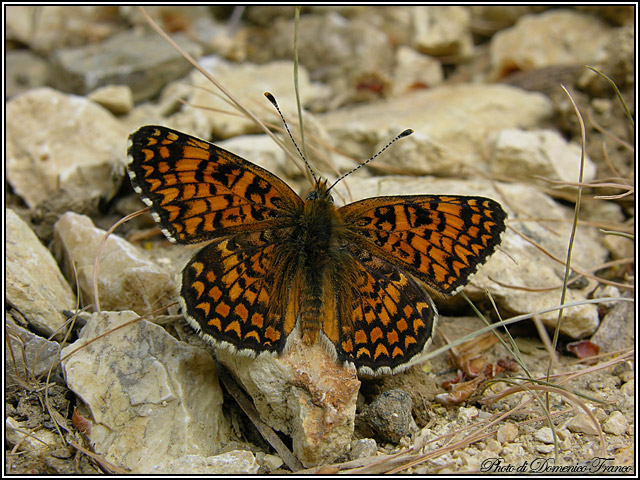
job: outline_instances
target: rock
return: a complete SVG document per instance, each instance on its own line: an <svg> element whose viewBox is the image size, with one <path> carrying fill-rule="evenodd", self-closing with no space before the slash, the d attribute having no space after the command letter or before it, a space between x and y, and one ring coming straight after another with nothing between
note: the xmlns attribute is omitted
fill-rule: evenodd
<svg viewBox="0 0 640 480"><path fill-rule="evenodd" d="M555 187L545 180L574 183L579 181L581 158L581 149L579 145L573 143L569 143L553 130L536 130L504 129L494 134L490 143L489 163L492 174L499 178L504 178L525 183L534 183L549 188ZM589 182L595 178L596 170L595 164L585 154L583 176L583 182ZM565 187L568 191L575 192L576 187Z"/></svg>
<svg viewBox="0 0 640 480"><path fill-rule="evenodd" d="M571 10L563 10L559 9L537 14L527 15L518 19L514 27L502 30L494 35L491 42L490 51L492 67L492 78L498 79L516 70L530 70L553 65L572 64L591 64L606 44L610 36L610 28L597 17Z"/></svg>
<svg viewBox="0 0 640 480"><path fill-rule="evenodd" d="M497 436L497 440L502 444L511 443L515 441L518 436L518 427L511 423L503 423L498 429Z"/></svg>
<svg viewBox="0 0 640 480"><path fill-rule="evenodd" d="M313 81L323 82L328 85L331 93L322 102L322 110L347 103L358 102L379 98L385 94L389 89L394 59L393 47L388 36L365 19L354 18L349 20L335 12L329 12L324 15L300 16L298 46L300 63L308 70ZM293 42L294 24L291 20L275 22L269 44L256 50L260 53L262 48L277 58L293 59ZM292 77L287 76L289 85ZM325 40L319 42L319 37Z"/></svg>
<svg viewBox="0 0 640 480"><path fill-rule="evenodd" d="M112 5L33 5L12 5L6 9L6 38L11 41L28 46L31 50L44 55L62 47L90 42L98 42L124 27L118 19L118 6Z"/></svg>
<svg viewBox="0 0 640 480"><path fill-rule="evenodd" d="M394 96L399 96L409 92L415 89L427 88L431 88L442 83L444 79L444 75L442 66L436 58L417 52L411 48L400 44L397 50L396 55L396 67L393 73L393 78L392 91Z"/></svg>
<svg viewBox="0 0 640 480"><path fill-rule="evenodd" d="M152 467L149 473L156 475L220 475L257 474L259 466L252 452L245 450L235 450L214 456L206 457L199 455L186 455L177 459L166 461Z"/></svg>
<svg viewBox="0 0 640 480"><path fill-rule="evenodd" d="M624 237L617 235L607 235L603 242L605 246L610 252L612 259L633 258L635 250L635 243L633 238Z"/></svg>
<svg viewBox="0 0 640 480"><path fill-rule="evenodd" d="M211 456L217 453L228 436L229 427L221 412L223 399L213 362L209 354L202 350L177 341L162 328L144 320L135 321L138 314L129 311L96 313L81 332L77 341L63 350L60 355L66 358L62 364L68 387L81 399L80 411L90 424L86 433L95 452L105 456L107 460L136 473L150 473L154 466L189 455ZM103 338L88 343L105 333Z"/></svg>
<svg viewBox="0 0 640 480"><path fill-rule="evenodd" d="M133 30L114 34L103 42L77 48L58 49L52 56L53 71L52 76L54 85L60 89L72 93L85 94L99 87L115 84L127 85L131 88L135 102L147 99L157 94L169 81L177 79L188 73L192 67L169 43L160 39L155 32L142 35ZM197 59L201 56L202 48L182 34L175 34L172 39L193 57Z"/></svg>
<svg viewBox="0 0 640 480"><path fill-rule="evenodd" d="M535 450L540 453L545 454L550 454L554 449L554 445L545 445L538 444L536 445L535 446Z"/></svg>
<svg viewBox="0 0 640 480"><path fill-rule="evenodd" d="M346 452L352 440L357 394L360 384L354 370L336 364L335 360L327 354L321 345L305 346L299 339L293 338L289 348L280 358L266 354L253 358L237 355L222 348L217 349L216 356L233 374L253 400L262 420L273 428L290 436L293 444L293 452L305 467L309 467L330 463Z"/></svg>
<svg viewBox="0 0 640 480"><path fill-rule="evenodd" d="M369 431L382 440L397 443L404 437L417 430L415 423L412 416L412 401L410 395L399 389L387 390L381 394L369 405L365 409L357 418L362 422L361 426L367 434Z"/></svg>
<svg viewBox="0 0 640 480"><path fill-rule="evenodd" d="M17 451L27 451L43 453L48 449L53 449L58 446L60 446L59 437L53 432L44 428L36 429L29 428L11 417L5 417L6 441L11 445L15 445L20 444L21 446Z"/></svg>
<svg viewBox="0 0 640 480"><path fill-rule="evenodd" d="M611 304L606 304L611 309L604 316L598 329L591 338L592 342L600 346L604 352L611 352L633 347L634 343L636 323L635 318L635 307L634 302L624 301L616 302L611 308Z"/></svg>
<svg viewBox="0 0 640 480"><path fill-rule="evenodd" d="M412 13L413 27L414 31L412 41L412 46L422 53L434 56L454 56L460 58L467 58L473 53L473 41L470 26L470 12L467 7L451 5L429 5L414 7Z"/></svg>
<svg viewBox="0 0 640 480"><path fill-rule="evenodd" d="M458 410L458 416L461 421L465 424L469 424L477 420L479 412L478 408L471 406L473 407L460 407Z"/></svg>
<svg viewBox="0 0 640 480"><path fill-rule="evenodd" d="M550 427L543 427L533 432L533 437L537 440L546 444L554 444L554 436L552 431Z"/></svg>
<svg viewBox="0 0 640 480"><path fill-rule="evenodd" d="M616 83L617 88L624 91L625 88L635 88L635 47L636 41L634 25L630 24L613 30L604 48L599 54L595 62L592 62L592 66L605 74ZM585 69L578 81L578 86L598 97L610 94L612 88L609 82L599 74L590 69Z"/></svg>
<svg viewBox="0 0 640 480"><path fill-rule="evenodd" d="M37 88L16 96L7 103L6 146L6 163L7 181L30 208L53 196L60 195L67 187L72 191L76 201L80 198L87 202L96 202L101 198L109 199L116 193L124 174L124 163L128 133L109 112L93 102L84 98L60 93L49 88Z"/></svg>
<svg viewBox="0 0 640 480"><path fill-rule="evenodd" d="M377 445L376 441L372 438L364 438L362 439L354 440L351 444L351 449L349 453L350 460L353 460L371 457L375 456L377 451Z"/></svg>
<svg viewBox="0 0 640 480"><path fill-rule="evenodd" d="M107 240L102 251L98 279L98 290L101 308L105 310L132 310L142 315L169 303L176 297L176 284L173 277L162 268L145 258L142 251L115 234L111 234ZM75 285L74 265L84 305L95 304L93 289L93 275L95 261L99 246L106 232L102 229L96 228L88 217L68 212L54 225L54 239L52 247L71 283Z"/></svg>
<svg viewBox="0 0 640 480"><path fill-rule="evenodd" d="M87 98L101 105L115 115L120 115L125 114L132 110L134 106L133 95L131 90L128 86L118 85L107 85L98 88L87 95Z"/></svg>
<svg viewBox="0 0 640 480"><path fill-rule="evenodd" d="M52 378L59 378L59 368L58 364L60 345L56 342L49 341L17 325L7 316L6 320L5 341L5 371L8 384L24 384L46 375L52 366Z"/></svg>
<svg viewBox="0 0 640 480"><path fill-rule="evenodd" d="M268 473L270 473L278 469L283 465L283 461L280 457L276 455L266 454L262 454L258 453L257 458L262 469Z"/></svg>
<svg viewBox="0 0 640 480"><path fill-rule="evenodd" d="M602 427L604 432L615 435L620 435L624 434L627 430L629 426L628 422L622 413L618 411L613 411L609 417L604 423Z"/></svg>
<svg viewBox="0 0 640 480"><path fill-rule="evenodd" d="M521 17L528 14L544 11L548 7L541 5L532 5L495 4L491 5L472 5L469 7L472 17L471 21L474 25L484 25L487 30L492 33L511 26Z"/></svg>
<svg viewBox="0 0 640 480"><path fill-rule="evenodd" d="M274 122L280 127L281 121L277 112L264 96L264 92L268 91L274 95L286 117L292 120L296 118L295 93L291 79L293 64L288 61L278 61L263 65L247 63L235 64L222 60L217 57L206 57L201 59L200 64L220 82L224 85L232 86L231 92L238 100L264 121ZM198 71L194 70L189 76L188 81L194 86L187 103L194 106L186 106L179 112L169 118L170 125L174 125L187 119L191 122L199 122L198 129L191 128L191 133L209 138L210 133L222 139L250 133L265 133L256 123L245 115L241 114L222 98L211 93L212 83ZM311 84L306 69L299 66L299 80L302 106L306 105L317 95L318 89ZM227 115L220 112L233 112Z"/></svg>
<svg viewBox="0 0 640 480"><path fill-rule="evenodd" d="M28 225L12 209L6 209L6 297L8 304L18 311L32 329L47 336L54 334L55 338L61 340L66 333L61 329L67 320L62 311L76 309L76 298L51 254L40 242Z"/></svg>
<svg viewBox="0 0 640 480"><path fill-rule="evenodd" d="M504 85L443 85L427 90L421 90L385 101L356 106L326 113L318 116L337 148L362 161L370 157L394 137L407 128L412 128L416 133L397 142L369 166L396 173L433 174L460 177L463 172L475 175L476 171L488 168L482 153L487 150L486 142L491 133L507 128L529 128L538 126L551 115L551 103L544 95L525 91ZM464 169L472 167L470 173Z"/></svg>
<svg viewBox="0 0 640 480"><path fill-rule="evenodd" d="M597 435L598 431L591 418L584 413L580 413L571 419L567 425L567 428L571 431L577 433L582 433L592 435Z"/></svg>
<svg viewBox="0 0 640 480"><path fill-rule="evenodd" d="M47 84L49 73L49 66L47 61L27 50L11 50L5 52L6 70L5 83L6 81L6 97L7 99L33 88L41 87Z"/></svg>

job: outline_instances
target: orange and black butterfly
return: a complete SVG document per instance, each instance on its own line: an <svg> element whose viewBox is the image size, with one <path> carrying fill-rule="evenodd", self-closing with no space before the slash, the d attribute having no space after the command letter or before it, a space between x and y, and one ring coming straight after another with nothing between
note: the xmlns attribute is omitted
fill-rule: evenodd
<svg viewBox="0 0 640 480"><path fill-rule="evenodd" d="M144 126L130 136L129 173L134 189L139 193L167 238L172 242L186 244L208 242L188 263L182 272L181 305L187 320L209 341L242 354L283 353L292 335L299 335L307 346L320 340L340 362L354 365L360 373L376 375L401 371L415 362L431 342L438 313L427 290L446 295L456 294L499 245L507 216L497 201L482 197L447 195L420 195L373 197L336 208L325 180L317 180L312 191L303 200L284 182L266 170L208 142L162 126Z"/></svg>

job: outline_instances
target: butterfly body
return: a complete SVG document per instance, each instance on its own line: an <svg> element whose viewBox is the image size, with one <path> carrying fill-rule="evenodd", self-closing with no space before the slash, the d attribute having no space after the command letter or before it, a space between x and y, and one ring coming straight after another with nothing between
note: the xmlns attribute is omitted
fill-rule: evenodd
<svg viewBox="0 0 640 480"><path fill-rule="evenodd" d="M435 306L424 285L435 293L454 294L498 246L506 215L497 202L481 197L414 195L370 198L336 208L325 180L319 180L304 200L273 174L213 144L164 127L146 126L134 133L131 138L129 172L134 189L139 192L166 236L175 243L210 242L192 257L183 270L180 301L187 320L210 341L244 355L281 354L296 335L308 346L320 342L338 361L356 366L361 373L377 374L401 371L416 361L431 341L437 317Z"/></svg>

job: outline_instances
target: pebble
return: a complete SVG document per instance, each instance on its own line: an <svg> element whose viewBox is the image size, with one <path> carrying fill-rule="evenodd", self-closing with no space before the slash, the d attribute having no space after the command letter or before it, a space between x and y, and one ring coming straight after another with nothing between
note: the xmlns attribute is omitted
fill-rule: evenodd
<svg viewBox="0 0 640 480"><path fill-rule="evenodd" d="M399 389L394 389L382 393L367 407L359 417L373 433L374 432L380 439L395 443L399 442L401 438L411 433L412 426L416 426L411 414L412 408L412 401L410 395Z"/></svg>
<svg viewBox="0 0 640 480"><path fill-rule="evenodd" d="M629 426L628 422L622 413L618 411L614 411L604 423L603 428L604 432L609 433L615 435L620 435L626 432Z"/></svg>
<svg viewBox="0 0 640 480"><path fill-rule="evenodd" d="M355 440L351 443L351 450L349 456L352 460L370 457L375 455L377 451L377 444L375 440L376 439L368 438L361 439Z"/></svg>
<svg viewBox="0 0 640 480"><path fill-rule="evenodd" d="M503 423L498 429L497 435L497 439L501 444L510 443L516 439L518 435L518 428L515 424L509 423Z"/></svg>

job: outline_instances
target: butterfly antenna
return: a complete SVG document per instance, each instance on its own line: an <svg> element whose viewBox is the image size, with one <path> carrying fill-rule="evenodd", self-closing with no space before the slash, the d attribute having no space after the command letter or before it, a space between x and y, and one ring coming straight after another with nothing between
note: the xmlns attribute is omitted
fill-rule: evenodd
<svg viewBox="0 0 640 480"><path fill-rule="evenodd" d="M327 191L329 191L339 182L349 175L353 173L373 160L380 155L395 142L400 139L410 135L415 132L411 129L407 129L398 135L393 139L384 147L381 150L371 157L340 177L329 187Z"/></svg>
<svg viewBox="0 0 640 480"><path fill-rule="evenodd" d="M288 134L300 156L303 160L312 176L315 184L317 183L317 179L315 174L313 170L305 157L298 146L291 133L287 123L278 105L274 96L268 92L263 93L267 99L273 104L281 118Z"/></svg>

